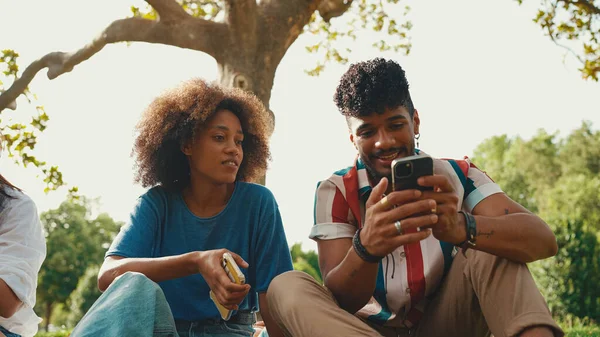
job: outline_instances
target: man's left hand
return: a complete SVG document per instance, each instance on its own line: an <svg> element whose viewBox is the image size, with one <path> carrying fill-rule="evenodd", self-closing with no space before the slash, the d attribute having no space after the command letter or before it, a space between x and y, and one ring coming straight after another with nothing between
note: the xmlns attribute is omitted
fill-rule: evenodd
<svg viewBox="0 0 600 337"><path fill-rule="evenodd" d="M464 223L464 217L458 213L458 195L449 181L446 176L440 175L433 175L419 178L418 183L422 186L428 186L433 187L433 191L424 191L421 197L423 199L432 199L436 201L437 205L436 209L431 211L439 216L437 223L431 226L432 233L436 239L454 244L458 244L464 241L466 237L466 231Z"/></svg>

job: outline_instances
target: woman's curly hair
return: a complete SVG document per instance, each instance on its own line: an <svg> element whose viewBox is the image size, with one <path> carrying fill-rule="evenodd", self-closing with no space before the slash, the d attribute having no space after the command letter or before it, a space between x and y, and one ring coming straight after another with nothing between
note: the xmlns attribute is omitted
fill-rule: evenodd
<svg viewBox="0 0 600 337"><path fill-rule="evenodd" d="M237 181L253 181L265 173L270 155L268 142L271 118L261 101L253 95L237 88L226 88L216 84L210 84L201 79L191 79L160 95L148 106L136 128L137 133L132 154L135 158L135 166L138 174L135 181L146 187L160 185L169 190L180 190L188 184L190 179L190 170L187 157L181 150L182 145L190 141L214 113L223 109L231 110L239 119L244 133L243 151L244 156L237 175Z"/></svg>

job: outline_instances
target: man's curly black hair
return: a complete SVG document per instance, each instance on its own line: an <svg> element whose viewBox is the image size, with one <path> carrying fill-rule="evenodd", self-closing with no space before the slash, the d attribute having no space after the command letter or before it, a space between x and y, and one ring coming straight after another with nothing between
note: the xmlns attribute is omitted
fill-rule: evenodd
<svg viewBox="0 0 600 337"><path fill-rule="evenodd" d="M342 77L334 95L334 101L340 112L347 117L369 116L374 113L383 114L386 108L393 109L401 106L406 108L412 118L414 112L414 108L409 91L409 85L405 75L405 72L399 64L391 60L386 60L382 58L376 58L371 60L352 64Z"/></svg>
<svg viewBox="0 0 600 337"><path fill-rule="evenodd" d="M216 84L210 84L200 79L194 79L183 83L157 97L144 112L137 128L138 135L135 140L132 154L135 158L137 173L136 181L145 187L150 187L158 184L169 190L180 190L189 184L190 170L187 157L181 150L182 145L194 138L197 132L202 132L203 125L218 111L226 109L232 112L239 118L244 134L243 149L244 155L236 180L253 181L265 173L270 155L268 141L271 122L270 115L258 98L240 89L222 87Z"/></svg>

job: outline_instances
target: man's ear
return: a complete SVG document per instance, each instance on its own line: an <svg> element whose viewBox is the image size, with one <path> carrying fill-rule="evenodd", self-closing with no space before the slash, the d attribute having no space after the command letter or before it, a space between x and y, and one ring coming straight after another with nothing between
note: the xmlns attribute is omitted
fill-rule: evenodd
<svg viewBox="0 0 600 337"><path fill-rule="evenodd" d="M417 109L414 109L413 120L413 130L415 135L419 134L420 124L420 118Z"/></svg>
<svg viewBox="0 0 600 337"><path fill-rule="evenodd" d="M355 142L354 141L354 135L350 130L349 134L349 138L355 148L355 149L359 150L358 149Z"/></svg>

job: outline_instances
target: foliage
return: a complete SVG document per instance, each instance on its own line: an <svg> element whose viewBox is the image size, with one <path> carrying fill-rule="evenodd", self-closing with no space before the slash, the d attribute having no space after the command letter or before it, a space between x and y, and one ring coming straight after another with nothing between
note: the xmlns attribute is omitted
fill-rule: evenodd
<svg viewBox="0 0 600 337"><path fill-rule="evenodd" d="M39 332L34 336L37 337L69 337L71 330L59 330L61 331L51 332Z"/></svg>
<svg viewBox="0 0 600 337"><path fill-rule="evenodd" d="M342 44L349 45L355 41L360 30L365 30L369 29L379 34L380 38L375 40L371 46L380 51L387 51L391 50L409 55L412 45L409 33L412 28L412 23L408 18L410 6L399 7L399 0L357 0L355 1L344 1L349 7L343 15L343 19L331 21L328 17L323 17L314 12L310 22L305 28L305 32L315 35L318 42L305 48L310 53L319 55L321 59L313 69L305 71L312 76L319 75L325 68L328 63L333 62L343 64L348 63L348 54L352 52L351 48L341 48Z"/></svg>
<svg viewBox="0 0 600 337"><path fill-rule="evenodd" d="M116 222L106 214L100 214L96 219L90 219L90 202L82 197L77 200L73 199L64 202L56 209L41 213L41 220L46 234L47 246L47 257L40 271L39 278L37 312L45 314L46 324L51 322L52 309L55 304L64 303L68 305L67 300L78 284L80 278L91 265L97 265L102 262L104 253L118 231L120 224Z"/></svg>
<svg viewBox="0 0 600 337"><path fill-rule="evenodd" d="M409 6L399 6L400 0L329 0L339 8L334 14L314 13L309 24L304 27L304 31L315 35L318 42L305 48L310 53L318 53L321 59L314 68L306 71L311 76L319 75L331 61L346 65L351 49L340 45L354 42L360 30L369 29L382 34L381 38L373 42L372 46L382 51L392 50L409 54L412 46L409 34L413 24L408 18ZM597 81L600 73L600 6L596 0L543 0L533 19L555 43L565 48L579 60L583 67L579 69L583 78ZM209 20L218 18L223 9L222 1L214 0L177 0L188 13L196 17L201 17ZM132 7L132 13L136 16L155 20L158 14L147 4L145 8ZM337 16L342 16L341 20L330 20ZM577 45L577 52L569 46ZM524 0L516 0L520 5Z"/></svg>
<svg viewBox="0 0 600 337"><path fill-rule="evenodd" d="M70 313L70 308L64 303L57 303L59 304L53 305L51 318L52 320L51 324L52 330L56 330L56 328L65 329L67 328L67 323L68 317Z"/></svg>
<svg viewBox="0 0 600 337"><path fill-rule="evenodd" d="M100 297L101 293L98 288L97 283L97 279L100 267L97 265L92 265L87 268L84 274L79 280L77 287L70 295L68 302L70 303L70 311L68 316L66 325L74 327L81 319L99 297Z"/></svg>
<svg viewBox="0 0 600 337"><path fill-rule="evenodd" d="M582 66L581 71L583 78L598 81L600 72L600 2L596 0L543 0L536 16L533 21L538 24L555 43L565 48L570 52L581 62ZM578 50L576 53L570 46L575 44ZM521 4L524 0L516 0Z"/></svg>
<svg viewBox="0 0 600 337"><path fill-rule="evenodd" d="M321 59L314 68L305 72L312 76L319 75L328 63L333 62L344 64L348 62L347 56L351 52L351 48L341 48L340 43L356 41L358 30L370 29L382 35L380 39L371 45L381 51L393 50L408 55L412 46L408 34L413 25L406 17L410 10L410 6L405 6L400 13L396 7L400 0L335 0L329 2L338 8L336 13L313 13L309 24L304 27L304 32L315 35L317 43L306 47L308 53L318 54ZM191 16L212 20L219 17L223 10L222 1L214 0L176 0ZM159 16L154 9L147 4L142 8L132 6L131 10L134 16L149 19L155 19ZM332 17L343 15L344 20L331 21Z"/></svg>
<svg viewBox="0 0 600 337"><path fill-rule="evenodd" d="M208 20L216 20L223 11L223 2L216 0L176 0L187 13L195 17L202 18ZM131 11L134 17L139 17L147 19L154 20L158 18L158 14L149 4L145 4L145 7L141 8L134 6L131 7Z"/></svg>
<svg viewBox="0 0 600 337"><path fill-rule="evenodd" d="M412 28L412 23L409 18L410 6L400 4L400 0L322 0L306 25L302 28L305 33L315 35L306 49L309 53L316 54L321 61L305 72L312 76L319 75L330 62L346 64L353 43L361 31L369 30L379 34L371 45L381 51L391 50L409 55L412 45L409 34ZM540 8L534 19L553 41L571 51L582 64L581 73L584 78L597 81L600 70L600 47L598 39L600 32L600 8L597 0L543 0ZM37 97L26 88L20 96L36 107L31 122L13 122L7 110L0 111L0 130L5 134L8 152L17 164L26 166L33 165L39 168L46 186L46 192L64 185L62 174L58 168L36 158L33 152L39 134L44 131L49 119L42 105L37 104ZM221 0L174 0L191 16L213 21L223 21L224 17L225 2ZM4 49L0 56L0 69L3 73L0 78L0 96L5 87L3 82L12 83L21 75L17 62L18 54L14 50ZM152 20L159 20L159 14L147 3L141 7L131 6L132 16ZM577 51L573 51L570 45L577 45ZM16 101L8 107L16 109ZM285 7L285 3L280 0L280 8ZM516 0L521 4L523 0Z"/></svg>
<svg viewBox="0 0 600 337"><path fill-rule="evenodd" d="M312 276L318 282L322 284L323 283L322 278L320 271L318 259L318 255L314 251L310 251L306 252L302 251L300 243L295 243L290 249L291 254L294 268L296 270L302 271Z"/></svg>
<svg viewBox="0 0 600 337"><path fill-rule="evenodd" d="M581 318L575 317L572 315L568 315L561 318L557 323L562 327L565 332L565 337L600 337L600 326L595 322L591 320L587 317Z"/></svg>
<svg viewBox="0 0 600 337"><path fill-rule="evenodd" d="M35 107L35 111L29 122L21 121L22 117L16 113L12 113L7 110L0 111L0 130L4 137L6 143L5 148L8 153L9 157L13 158L16 164L25 166L32 165L39 168L42 174L46 192L56 189L64 184L62 175L57 166L52 166L43 161L38 160L33 152L37 143L38 136L46 129L49 119L45 111L44 107L37 102L37 96L31 92L27 87L22 95L23 99ZM17 77L19 73L19 68L17 61L19 54L13 50L5 49L0 52L0 70L2 73L0 76L0 92L2 92L4 87L4 82L12 83ZM16 101L10 108L16 109Z"/></svg>
<svg viewBox="0 0 600 337"><path fill-rule="evenodd" d="M554 258L540 261L536 279L542 290L552 312L555 316L564 317L571 315L582 318L587 316L596 320L600 320L600 290L597 285L600 280L600 243L595 234L584 226L582 222L576 221L570 221L556 226L555 232L560 249Z"/></svg>
<svg viewBox="0 0 600 337"><path fill-rule="evenodd" d="M593 131L591 123L583 122L580 128L573 131L564 139L559 139L557 134L549 134L541 129L531 140L524 140L519 137L510 140L506 135L493 137L480 144L475 151L474 162L494 179L510 197L540 215L555 232L559 248L557 256L531 265L532 272L548 302L553 314L563 316L570 314L580 318L588 317L596 321L600 320L600 274L600 192L600 131Z"/></svg>
<svg viewBox="0 0 600 337"><path fill-rule="evenodd" d="M571 329L566 332L565 337L600 337L600 327L596 326L586 326L584 327Z"/></svg>

